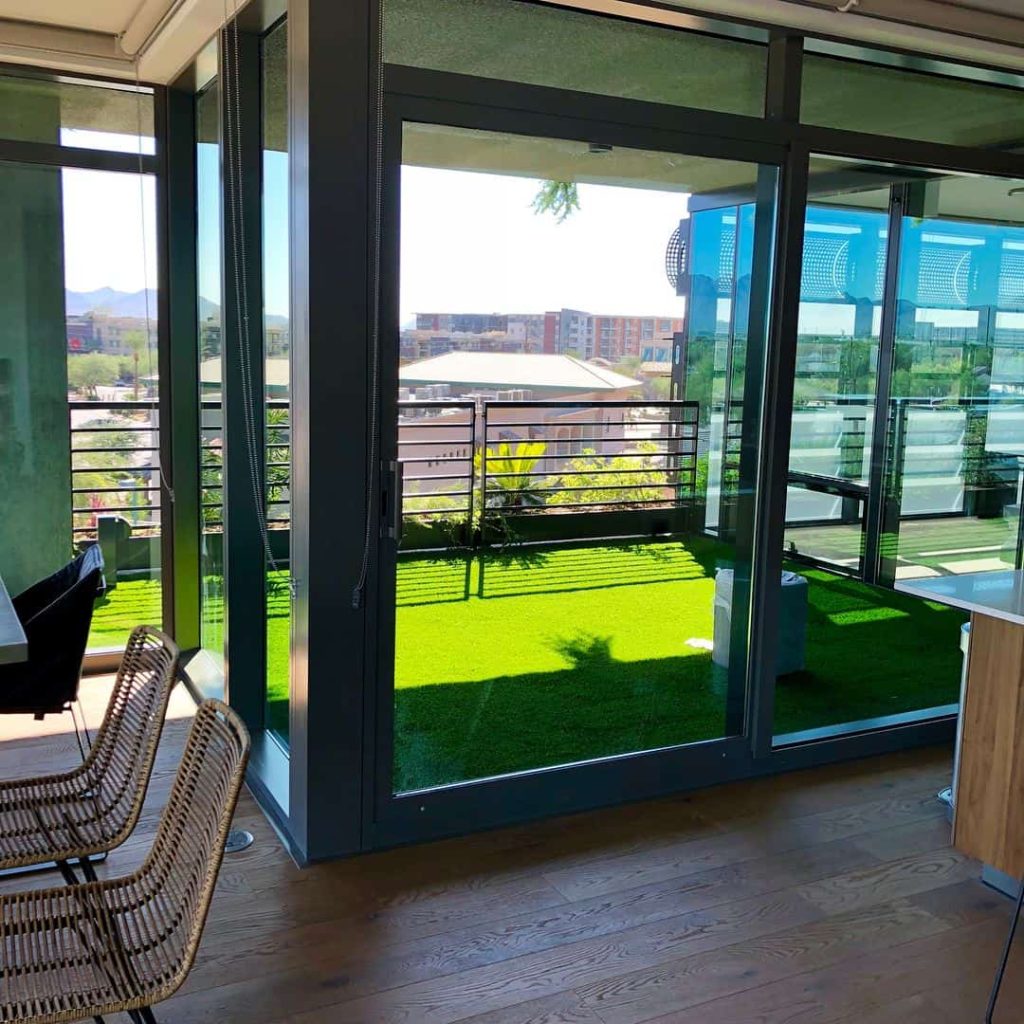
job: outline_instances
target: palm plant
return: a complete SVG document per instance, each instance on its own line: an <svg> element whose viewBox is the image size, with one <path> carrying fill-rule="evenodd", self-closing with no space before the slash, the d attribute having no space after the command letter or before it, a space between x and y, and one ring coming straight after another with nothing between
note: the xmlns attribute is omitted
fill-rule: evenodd
<svg viewBox="0 0 1024 1024"><path fill-rule="evenodd" d="M517 443L501 442L494 448L488 447L474 456L474 473L477 479L483 481L486 474L487 488L487 507L512 511L542 505L544 501L543 492L538 485L539 479L533 472L539 461L544 457L547 445L543 442L522 441Z"/></svg>

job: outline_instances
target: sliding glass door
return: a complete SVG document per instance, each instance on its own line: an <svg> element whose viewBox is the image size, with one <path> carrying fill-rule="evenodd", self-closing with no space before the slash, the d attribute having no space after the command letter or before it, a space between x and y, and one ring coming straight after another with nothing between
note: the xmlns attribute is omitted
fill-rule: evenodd
<svg viewBox="0 0 1024 1024"><path fill-rule="evenodd" d="M509 120L504 112L480 109L457 125L423 116L411 102L395 102L390 123L386 251L396 263L384 269L381 444L387 528L382 565L377 816L387 834L450 828L451 815L489 791L511 794L559 768L557 788L595 768L627 778L645 752L667 765L720 757L742 738L745 722L752 545L777 169L725 156L728 147L716 141L711 152L646 147L640 129L624 145L622 132L524 116L514 131L482 127ZM712 197L725 193L750 197L719 210Z"/></svg>
<svg viewBox="0 0 1024 1024"><path fill-rule="evenodd" d="M816 158L811 161L802 272L785 529L786 568L800 583L780 590L780 662L775 693L776 741L790 743L948 714L959 700L962 613L898 593L898 581L923 577L1002 570L1020 565L1020 457L1024 452L1024 366L1020 357L1024 304L1024 213L1019 209L1018 182L847 160Z"/></svg>

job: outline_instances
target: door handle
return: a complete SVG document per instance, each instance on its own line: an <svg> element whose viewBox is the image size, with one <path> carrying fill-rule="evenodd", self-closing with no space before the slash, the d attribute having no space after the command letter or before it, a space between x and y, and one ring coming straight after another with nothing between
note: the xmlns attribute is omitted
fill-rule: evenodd
<svg viewBox="0 0 1024 1024"><path fill-rule="evenodd" d="M403 500L404 478L404 464L398 459L388 462L389 485L386 491L385 514L385 533L387 537L396 541L401 541L403 529Z"/></svg>

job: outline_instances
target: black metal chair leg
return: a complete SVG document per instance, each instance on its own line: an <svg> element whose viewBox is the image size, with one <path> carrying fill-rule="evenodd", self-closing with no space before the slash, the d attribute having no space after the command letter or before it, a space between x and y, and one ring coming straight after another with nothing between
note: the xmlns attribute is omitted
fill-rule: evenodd
<svg viewBox="0 0 1024 1024"><path fill-rule="evenodd" d="M156 1019L150 1007L142 1007L137 1012L141 1024L157 1024Z"/></svg>
<svg viewBox="0 0 1024 1024"><path fill-rule="evenodd" d="M87 882L95 882L99 880L91 861L89 858L79 858L78 865Z"/></svg>
<svg viewBox="0 0 1024 1024"><path fill-rule="evenodd" d="M1002 954L997 970L989 1000L984 1024L992 1024L993 1016L1019 919L1024 901L1024 878L1020 885L1020 890Z"/></svg>
<svg viewBox="0 0 1024 1024"><path fill-rule="evenodd" d="M57 866L66 884L70 886L75 886L81 883L67 861L58 861Z"/></svg>

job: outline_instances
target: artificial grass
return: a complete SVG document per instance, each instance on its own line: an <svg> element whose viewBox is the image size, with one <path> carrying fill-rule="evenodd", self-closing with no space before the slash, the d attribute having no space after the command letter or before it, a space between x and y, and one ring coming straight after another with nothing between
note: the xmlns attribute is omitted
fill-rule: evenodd
<svg viewBox="0 0 1024 1024"><path fill-rule="evenodd" d="M725 673L713 665L707 646L713 631L714 568L729 564L729 549L701 537L679 542L608 544L460 560L407 561L399 567L395 704L395 784L398 791L724 736L725 732ZM781 678L776 689L775 733L783 734L956 702L960 668L958 633L963 616L954 610L822 572L792 566L810 579L806 671ZM443 595L443 603L428 603L431 592Z"/></svg>
<svg viewBox="0 0 1024 1024"><path fill-rule="evenodd" d="M730 563L729 548L699 536L682 541L598 544L433 558L405 558L398 568L395 661L395 789L401 791L723 736L725 731L725 673L713 665L707 646L713 632L714 569ZM776 689L775 733L788 733L953 703L958 699L960 663L958 632L964 616L957 611L823 572L790 565L810 580L806 671L781 678ZM271 728L287 735L289 600L285 576L271 577L268 592L268 717ZM158 583L123 583L97 607L93 635L123 640L147 608L159 611Z"/></svg>

